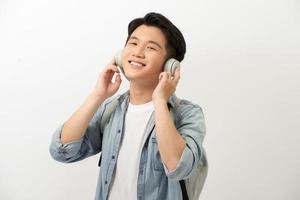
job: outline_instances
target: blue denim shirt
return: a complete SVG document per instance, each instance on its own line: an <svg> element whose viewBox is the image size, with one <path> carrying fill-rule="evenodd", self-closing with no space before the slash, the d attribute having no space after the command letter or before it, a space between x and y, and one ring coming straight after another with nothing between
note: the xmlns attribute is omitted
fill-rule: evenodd
<svg viewBox="0 0 300 200"><path fill-rule="evenodd" d="M152 113L145 130L147 135L147 139L143 145L138 173L137 196L137 200L182 200L182 191L178 180L185 180L187 192L190 200L198 200L200 194L207 174L207 163L205 151L202 145L206 132L204 117L201 107L186 100L182 99L177 107L175 106L176 96L174 93L167 102L169 109L172 109L174 123L176 128L186 142L186 146L176 167L173 171L169 171L161 159L157 143L154 116ZM98 179L95 200L107 200L115 169L119 150L124 130L125 117L128 104L129 90L123 94L106 99L99 107L91 120L87 129L84 135L81 139L64 144L60 142L60 135L64 124L61 124L54 132L50 146L50 154L56 160L65 163L70 163L78 161L101 152L101 168ZM116 108L112 113L103 130L103 134L100 130L100 120L104 112L108 107L115 97L119 100Z"/></svg>

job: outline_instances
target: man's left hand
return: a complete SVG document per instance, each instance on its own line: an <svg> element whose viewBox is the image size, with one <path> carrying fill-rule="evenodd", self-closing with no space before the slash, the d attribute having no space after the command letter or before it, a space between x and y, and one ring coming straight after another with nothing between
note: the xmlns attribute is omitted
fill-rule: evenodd
<svg viewBox="0 0 300 200"><path fill-rule="evenodd" d="M152 95L152 99L155 103L155 101L160 101L167 102L169 98L175 91L180 78L180 72L179 68L176 68L174 75L175 76L171 76L171 73L167 72L161 72L159 76L159 82L154 90Z"/></svg>

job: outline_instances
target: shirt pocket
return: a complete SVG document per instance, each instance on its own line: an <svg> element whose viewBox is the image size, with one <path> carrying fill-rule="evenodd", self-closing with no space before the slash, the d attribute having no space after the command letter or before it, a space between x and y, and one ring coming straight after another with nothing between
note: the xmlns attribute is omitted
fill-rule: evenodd
<svg viewBox="0 0 300 200"><path fill-rule="evenodd" d="M152 153L151 151L152 157L152 161L154 170L162 172L164 171L164 168L160 155L157 142L156 137L152 137L154 138L151 138L152 148Z"/></svg>

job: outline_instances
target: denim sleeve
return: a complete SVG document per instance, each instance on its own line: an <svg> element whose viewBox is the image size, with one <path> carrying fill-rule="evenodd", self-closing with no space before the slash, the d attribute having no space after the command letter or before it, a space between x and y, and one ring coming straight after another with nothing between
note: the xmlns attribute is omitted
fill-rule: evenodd
<svg viewBox="0 0 300 200"><path fill-rule="evenodd" d="M203 154L204 150L202 144L206 133L206 129L204 115L201 107L196 105L190 105L180 111L181 115L179 125L177 128L178 131L183 138L185 140L186 144L180 159L176 166L175 170L169 171L163 162L165 172L169 179L177 180L177 181L189 178L195 168L196 168L203 158Z"/></svg>
<svg viewBox="0 0 300 200"><path fill-rule="evenodd" d="M100 131L100 121L106 106L105 100L99 107L96 112L93 116L87 128L83 137L77 140L64 144L61 143L61 134L64 123L59 126L53 133L51 143L49 148L50 154L54 160L65 163L70 163L84 159L88 157L96 154L100 152L102 147L102 134Z"/></svg>

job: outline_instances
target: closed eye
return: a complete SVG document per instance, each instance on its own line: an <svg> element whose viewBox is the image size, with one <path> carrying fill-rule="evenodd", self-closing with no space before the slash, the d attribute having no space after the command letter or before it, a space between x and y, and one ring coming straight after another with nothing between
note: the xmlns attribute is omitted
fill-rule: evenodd
<svg viewBox="0 0 300 200"><path fill-rule="evenodd" d="M149 46L146 48L153 50L157 50L155 48Z"/></svg>

